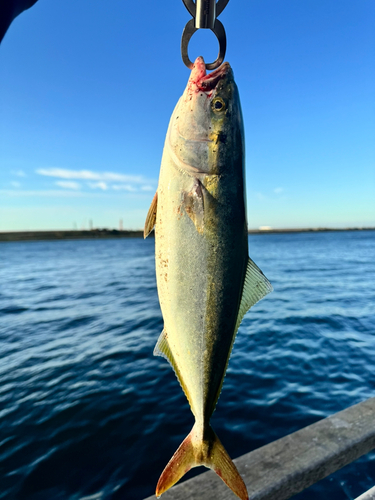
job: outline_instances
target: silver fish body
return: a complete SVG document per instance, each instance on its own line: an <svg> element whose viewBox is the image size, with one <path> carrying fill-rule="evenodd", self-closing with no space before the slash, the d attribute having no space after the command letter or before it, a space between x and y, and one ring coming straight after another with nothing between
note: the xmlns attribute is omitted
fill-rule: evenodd
<svg viewBox="0 0 375 500"><path fill-rule="evenodd" d="M172 458L160 478L157 489L158 496L171 486L191 467L201 465L213 468L240 498L247 499L246 488L233 463L210 426L209 421L218 400L237 329L246 311L272 288L265 276L249 258L244 179L244 140L242 116L238 92L230 65L226 63L207 76L203 59L197 58L186 89L176 106L170 121L165 143L157 192L146 221L145 236L155 224L155 252L158 293L164 321L164 329L155 348L155 354L165 356L172 365L190 404L195 420L193 429Z"/></svg>

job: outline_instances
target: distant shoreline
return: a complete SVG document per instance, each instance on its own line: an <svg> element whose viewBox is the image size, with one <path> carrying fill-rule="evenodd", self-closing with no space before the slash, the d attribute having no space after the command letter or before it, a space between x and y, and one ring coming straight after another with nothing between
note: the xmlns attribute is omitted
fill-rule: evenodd
<svg viewBox="0 0 375 500"><path fill-rule="evenodd" d="M23 241L63 240L89 239L132 238L139 238L143 237L143 230L134 230L96 229L90 230L66 230L44 231L28 231L0 232L0 242ZM354 227L352 228L295 228L275 229L271 228L263 229L250 229L248 234L272 234L293 233L316 232L369 231L374 231L375 227L366 227L362 228ZM153 236L154 232L149 235Z"/></svg>

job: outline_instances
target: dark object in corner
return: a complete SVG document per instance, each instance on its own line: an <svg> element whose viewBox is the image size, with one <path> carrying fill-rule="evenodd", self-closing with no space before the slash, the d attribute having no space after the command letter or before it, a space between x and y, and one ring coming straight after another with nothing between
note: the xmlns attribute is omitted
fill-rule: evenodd
<svg viewBox="0 0 375 500"><path fill-rule="evenodd" d="M31 7L35 4L37 0L0 0L0 43L13 20L21 13Z"/></svg>

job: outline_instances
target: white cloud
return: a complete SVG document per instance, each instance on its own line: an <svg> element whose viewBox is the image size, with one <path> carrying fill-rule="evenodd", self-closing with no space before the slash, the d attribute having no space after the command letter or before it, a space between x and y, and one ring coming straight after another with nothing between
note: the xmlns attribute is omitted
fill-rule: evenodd
<svg viewBox="0 0 375 500"><path fill-rule="evenodd" d="M19 188L21 185L21 183L17 181L12 181L10 184L15 188Z"/></svg>
<svg viewBox="0 0 375 500"><path fill-rule="evenodd" d="M46 176L55 177L63 179L77 179L86 180L107 181L141 183L145 182L145 179L141 176L136 176L121 174L110 172L96 172L88 170L74 170L58 168L41 168L36 170L37 174Z"/></svg>
<svg viewBox="0 0 375 500"><path fill-rule="evenodd" d="M279 194L283 192L284 190L282 187L278 187L274 189L274 192L277 194Z"/></svg>
<svg viewBox="0 0 375 500"><path fill-rule="evenodd" d="M103 190L107 190L108 188L108 187L107 183L103 182L96 182L94 183L89 183L89 186L94 189L98 188Z"/></svg>
<svg viewBox="0 0 375 500"><path fill-rule="evenodd" d="M256 192L255 195L259 201L262 201L266 199L267 198L263 195L264 194L260 192Z"/></svg>
<svg viewBox="0 0 375 500"><path fill-rule="evenodd" d="M63 188L67 189L71 189L76 190L80 189L81 185L77 182L73 181L56 181L56 183L55 184Z"/></svg>
<svg viewBox="0 0 375 500"><path fill-rule="evenodd" d="M117 190L134 191L136 191L136 189L132 186L128 184L117 184L113 185L112 184L112 189Z"/></svg>
<svg viewBox="0 0 375 500"><path fill-rule="evenodd" d="M15 171L11 171L12 174L19 177L26 177L26 175L24 171L22 170L19 170Z"/></svg>
<svg viewBox="0 0 375 500"><path fill-rule="evenodd" d="M38 197L36 198L45 197L96 197L101 196L96 193L85 193L81 191L73 190L63 190L59 189L49 190L26 190L14 189L12 190L0 189L0 196L17 197Z"/></svg>
<svg viewBox="0 0 375 500"><path fill-rule="evenodd" d="M89 170L75 170L51 167L53 168L40 168L36 170L37 174L58 179L54 183L63 188L76 191L82 188L86 187L97 190L106 191L110 189L117 191L135 192L144 191L154 191L153 180L140 176L129 175L111 172L96 172ZM76 180L86 181L85 184L76 182Z"/></svg>

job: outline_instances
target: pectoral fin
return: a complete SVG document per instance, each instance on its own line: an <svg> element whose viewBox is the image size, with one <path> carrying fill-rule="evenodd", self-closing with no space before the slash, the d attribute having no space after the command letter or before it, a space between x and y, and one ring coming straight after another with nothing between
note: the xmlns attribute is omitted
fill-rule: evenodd
<svg viewBox="0 0 375 500"><path fill-rule="evenodd" d="M242 296L236 324L235 333L237 331L244 316L251 307L274 289L271 284L263 273L249 256L248 260L246 273Z"/></svg>
<svg viewBox="0 0 375 500"><path fill-rule="evenodd" d="M203 234L204 224L204 202L203 189L205 189L202 185L198 179L195 179L194 185L190 192L184 194L183 201L183 205L186 212L189 217L193 222L199 234Z"/></svg>
<svg viewBox="0 0 375 500"><path fill-rule="evenodd" d="M156 192L152 201L147 215L146 218L144 229L144 238L146 238L154 228L156 222L157 206L157 202L158 196L157 192Z"/></svg>

